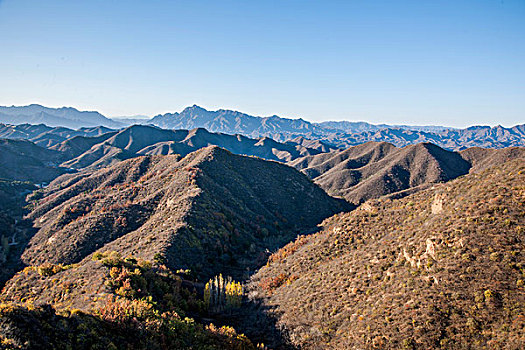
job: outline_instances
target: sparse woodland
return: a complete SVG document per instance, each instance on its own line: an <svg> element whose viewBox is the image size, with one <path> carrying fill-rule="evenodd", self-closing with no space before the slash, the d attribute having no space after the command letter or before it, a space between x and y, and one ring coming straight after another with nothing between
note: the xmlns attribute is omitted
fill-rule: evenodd
<svg viewBox="0 0 525 350"><path fill-rule="evenodd" d="M297 239L270 256L267 264L252 278L249 288L253 297L262 298L278 317L280 324L288 330L292 343L305 349L332 348L481 349L522 349L525 345L525 237L525 163L520 159L480 173L470 175L399 200L371 200L351 213L335 215L325 221L321 232Z"/></svg>

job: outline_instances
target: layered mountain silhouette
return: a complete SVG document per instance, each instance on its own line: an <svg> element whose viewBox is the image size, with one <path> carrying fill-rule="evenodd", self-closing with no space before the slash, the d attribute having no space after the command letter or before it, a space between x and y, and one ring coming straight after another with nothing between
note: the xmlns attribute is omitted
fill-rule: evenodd
<svg viewBox="0 0 525 350"><path fill-rule="evenodd" d="M58 126L70 128L91 127L103 126L108 127L122 127L123 124L110 119L97 112L93 112L79 111L73 107L51 108L46 107L36 104L25 106L18 106L4 107L0 106L0 123L9 124L44 124L55 127Z"/></svg>
<svg viewBox="0 0 525 350"><path fill-rule="evenodd" d="M31 156L22 160L24 152L20 149L18 153L20 164L30 164L48 167L38 176L46 182L68 169L72 171L101 168L128 159L144 155L170 155L177 154L184 156L201 148L213 145L221 147L235 153L284 162L303 172L331 195L344 198L355 205L369 199L395 193L405 195L434 183L447 181L476 170L500 164L506 160L524 156L524 148L484 149L478 147L456 152L448 151L430 143L423 143L399 148L389 143L370 142L342 150L333 148L323 142L298 137L282 143L267 137L251 139L244 136L209 132L201 128L190 130L168 130L146 125L136 125L115 131L110 129L86 128L75 131L61 128L49 128L41 125L35 126L22 125L15 127L4 127L4 135L20 138L24 135L51 145L47 150L34 145L32 153L39 151L36 162L29 161ZM31 180L27 176L15 175L16 171L27 174L19 165L11 169L6 168L5 178L16 180ZM18 141L18 149L31 144ZM54 170L59 163L61 169ZM8 161L17 163L14 158ZM56 142L49 142L53 137ZM70 136L63 141L58 140Z"/></svg>
<svg viewBox="0 0 525 350"><path fill-rule="evenodd" d="M369 199L395 193L406 195L413 191L434 183L445 182L466 174L470 171L479 171L491 166L500 164L510 159L525 158L525 148L510 148L495 150L476 148L469 149L459 152L448 151L429 143L424 143L398 148L389 143L370 142L344 150L299 158L288 163L300 170L311 178L331 195L342 197L352 203L359 204Z"/></svg>
<svg viewBox="0 0 525 350"><path fill-rule="evenodd" d="M252 137L267 136L281 142L301 136L313 140L321 141L332 147L345 148L371 141L380 142L388 142L400 147L417 143L430 142L448 150L460 150L472 147L497 148L516 146L525 146L525 125L518 125L512 128L480 126L476 126L463 129L456 129L438 126L375 125L363 122L325 122L316 124L300 119L288 119L275 116L263 118L251 116L243 113L227 110L210 111L195 105L185 109L180 113L169 113L155 117L148 122L164 128L187 129L201 127L211 131L233 134L237 133Z"/></svg>
<svg viewBox="0 0 525 350"><path fill-rule="evenodd" d="M445 149L457 151L472 147L499 148L525 146L525 125L519 125L509 128L502 127L474 126L464 129L457 129L444 126L423 126L372 124L364 122L334 121L314 123L301 119L290 119L277 116L258 117L235 111L222 109L215 111L210 111L196 105L186 108L180 112L158 115L150 119L109 119L96 112L82 112L70 107L56 108L48 108L38 105L31 105L22 107L0 107L0 123L19 125L24 123L35 124L45 124L49 126L72 128L104 126L116 129L125 127L132 123L156 126L167 129L187 129L204 128L211 132L216 132L233 135L238 134L252 138L269 137L281 143L298 137L321 142L329 148L346 148L371 141L391 143L398 147L425 142L433 143ZM47 146L44 142L52 136L48 135L43 140L37 139L38 143ZM10 137L2 136L3 132L0 125L0 137Z"/></svg>
<svg viewBox="0 0 525 350"><path fill-rule="evenodd" d="M60 175L66 172L67 169L62 168L58 166L59 163L60 153L40 147L31 142L24 140L18 140L0 139L0 179L24 181L29 181L35 183L49 182Z"/></svg>
<svg viewBox="0 0 525 350"><path fill-rule="evenodd" d="M388 142L400 147L412 144L427 142L435 144L445 149L457 151L472 147L497 148L524 146L525 125L517 125L511 128L507 128L500 126L493 127L485 126L475 126L464 129L448 129L437 132L433 132L396 128L388 128L375 131L368 131L350 134L344 133L335 133L318 137L318 139L338 147L343 148L371 141L380 142Z"/></svg>
<svg viewBox="0 0 525 350"><path fill-rule="evenodd" d="M40 146L48 148L62 142L75 136L81 136L90 137L99 136L114 130L101 126L89 128L85 127L75 130L63 127L50 127L43 124L38 124L36 125L30 124L10 125L4 124L0 124L0 138L29 140Z"/></svg>
<svg viewBox="0 0 525 350"><path fill-rule="evenodd" d="M320 126L333 132L344 132L350 134L363 132L370 131L377 131L383 129L396 128L401 129L418 131L435 132L439 132L451 129L455 129L454 128L439 126L426 126L404 125L371 124L366 122L335 121L328 121L326 122L321 122L316 124Z"/></svg>
<svg viewBox="0 0 525 350"><path fill-rule="evenodd" d="M295 142L279 143L269 138L251 139L244 136L213 133L201 128L190 130L166 130L151 126L136 125L118 131L106 133L100 136L92 137L76 136L50 148L62 153L67 161L62 165L75 169L104 166L121 160L143 155L163 155L176 154L185 155L198 149L212 145L220 146L234 153L255 156L268 160L289 161L303 156L322 153L324 145L312 143L313 148L309 148Z"/></svg>
<svg viewBox="0 0 525 350"><path fill-rule="evenodd" d="M492 346L513 349L523 348L525 300L524 278L522 266L525 261L523 255L524 200L525 164L522 160L515 160L479 173L474 173L399 200L382 199L368 202L354 212L335 216L323 222L324 230L316 234L302 237L270 256L269 263L251 279L251 296L261 300L263 307L276 317L293 344L302 349L361 349L370 348L393 349L405 348L420 349L444 348L457 349L483 348Z"/></svg>

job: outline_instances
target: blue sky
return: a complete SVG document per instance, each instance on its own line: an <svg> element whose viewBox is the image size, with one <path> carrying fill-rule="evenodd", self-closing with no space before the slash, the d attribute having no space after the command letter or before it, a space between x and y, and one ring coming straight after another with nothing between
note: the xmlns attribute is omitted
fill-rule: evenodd
<svg viewBox="0 0 525 350"><path fill-rule="evenodd" d="M143 114L149 115L180 110L188 105L197 104L209 109L226 108L262 116L273 114L316 121L327 120L363 120L375 123L408 124L436 124L462 127L474 124L503 125L508 126L525 122L525 0L383 1L365 0L357 1L110 1L0 0L0 105L19 105L37 103L55 107L66 105L85 110L97 110L108 116Z"/></svg>

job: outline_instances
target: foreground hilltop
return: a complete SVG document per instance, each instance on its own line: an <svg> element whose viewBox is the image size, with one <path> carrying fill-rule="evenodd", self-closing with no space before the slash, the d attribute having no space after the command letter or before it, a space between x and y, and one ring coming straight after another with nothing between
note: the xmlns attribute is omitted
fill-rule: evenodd
<svg viewBox="0 0 525 350"><path fill-rule="evenodd" d="M176 156L148 156L135 158L98 171L65 175L51 183L49 187L32 195L34 210L29 215L38 229L22 256L22 261L29 265L80 263L80 267L65 271L43 281L20 273L5 287L5 295L15 300L29 297L38 302L48 302L61 293L56 287L56 280L76 283L75 294L84 289L97 290L103 286L90 279L96 266L90 259L94 252L117 251L123 256L132 255L142 259L163 261L172 271L190 269L193 276L205 279L221 273L241 278L266 260L266 251L273 250L294 238L298 232L312 227L337 212L351 208L346 202L332 198L297 171L285 165L254 158L234 155L217 147L206 147L183 158ZM75 299L82 307L84 302L77 299L80 294L67 296L67 300ZM30 291L40 289L36 296Z"/></svg>
<svg viewBox="0 0 525 350"><path fill-rule="evenodd" d="M522 349L525 345L525 248L525 163L521 160L515 160L479 173L474 173L399 200L382 199L367 202L354 212L334 216L323 223L324 230L313 235L302 237L272 255L268 263L251 279L252 297L258 296L287 331L293 344L303 349L431 349L435 348L452 349Z"/></svg>

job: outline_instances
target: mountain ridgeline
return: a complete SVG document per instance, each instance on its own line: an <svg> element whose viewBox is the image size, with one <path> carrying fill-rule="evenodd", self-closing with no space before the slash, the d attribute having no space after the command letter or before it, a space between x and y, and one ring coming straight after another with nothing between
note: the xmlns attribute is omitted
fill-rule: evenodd
<svg viewBox="0 0 525 350"><path fill-rule="evenodd" d="M72 107L52 108L45 107L37 104L32 104L27 106L18 106L4 107L0 106L0 122L6 124L43 124L54 127L76 128L85 127L96 127L100 126L109 127L122 127L124 125L106 117L99 113L94 111L80 111Z"/></svg>
<svg viewBox="0 0 525 350"><path fill-rule="evenodd" d="M98 348L191 349L519 349L525 348L525 272L524 268L525 136L523 125L510 128L472 127L465 129L425 126L394 126L347 122L314 123L277 117L260 118L228 110L208 111L197 106L144 121L142 125L126 125L139 119L120 119L117 123L95 112L83 112L70 108L55 109L35 105L0 108L0 139L0 345L0 349Z"/></svg>
<svg viewBox="0 0 525 350"><path fill-rule="evenodd" d="M458 129L435 126L375 125L363 122L327 122L315 124L301 119L289 119L276 116L261 118L234 111L226 110L210 111L195 105L185 109L180 113L169 113L157 116L147 122L164 128L187 129L202 127L214 132L219 132L231 134L241 134L251 137L267 136L279 141L284 141L298 137L305 137L309 139L318 140L333 147L346 148L371 141L380 142L388 142L400 147L418 143L429 142L450 150L462 150L470 147L501 148L515 146L525 146L525 125L518 125L512 128L479 126L470 127L465 129Z"/></svg>
<svg viewBox="0 0 525 350"><path fill-rule="evenodd" d="M282 143L267 137L253 139L240 135L213 133L201 128L189 130L167 130L152 126L136 125L119 130L84 129L82 134L76 134L60 142L45 141L46 137L54 140L54 130L42 130L42 126L29 127L24 124L19 131L18 127L8 128L12 135L33 135L45 144L52 144L46 149L33 145L32 150L39 153L38 159L30 161L33 168L41 171L15 171L31 159L32 154L27 152L30 142L19 140L5 140L3 148L10 144L10 152L4 152L4 165L14 164L4 178L28 181L27 174L36 174L45 181L61 173L98 169L115 164L124 160L145 155L167 155L178 154L184 156L201 148L213 145L224 148L234 153L283 162L303 172L331 195L343 198L356 205L369 199L391 194L405 195L434 183L447 181L485 167L500 164L509 159L525 157L525 148L483 149L474 147L458 152L445 150L431 143L422 143L401 148L385 142L370 142L342 150L333 148L321 142L298 137ZM57 130L60 137L65 137L65 130Z"/></svg>
<svg viewBox="0 0 525 350"><path fill-rule="evenodd" d="M300 237L271 256L268 263L251 280L250 295L261 302L278 320L277 326L283 328L293 345L302 349L522 349L525 344L525 254L525 217L525 161L512 160L502 165L469 175L398 200L385 199L369 201L353 212L333 216L322 224L324 230L312 235Z"/></svg>
<svg viewBox="0 0 525 350"><path fill-rule="evenodd" d="M519 147L500 149L490 149L472 148L459 152L447 151L433 144L425 143L398 148L388 142L370 142L343 150L302 157L288 163L308 176L331 195L344 198L353 204L359 204L369 199L378 198L384 195L396 194L399 196L406 195L435 183L445 182L463 175L503 163L509 160L518 158L525 160L525 148Z"/></svg>
<svg viewBox="0 0 525 350"><path fill-rule="evenodd" d="M337 212L350 210L348 203L330 197L300 173L285 165L236 155L217 147L207 147L186 156L144 156L122 162L95 172L66 175L54 181L44 190L30 197L33 208L28 217L35 222L38 231L31 240L22 256L22 261L31 266L38 266L46 263L66 265L79 263L78 269L64 271L39 284L40 292L34 295L29 290L36 287L30 277L21 273L8 283L4 294L16 301L33 295L36 303L51 302L60 291L51 285L58 280L68 280L81 271L83 276L92 276L95 264L91 260L91 255L96 252L115 251L124 256L130 255L147 260L160 259L173 271L189 269L195 277L204 280L225 271L236 278L244 278L265 262L267 251L272 251L285 244L296 236ZM80 298L80 291L103 287L87 277L77 283L77 289L66 300L82 308L94 301Z"/></svg>
<svg viewBox="0 0 525 350"><path fill-rule="evenodd" d="M166 129L187 129L204 128L211 132L218 132L232 135L237 134L252 138L268 137L281 142L300 137L322 142L330 147L346 148L371 141L391 143L398 147L427 142L433 143L445 149L457 151L472 147L499 148L525 146L525 125L519 125L509 128L502 127L476 126L460 129L438 126L417 126L380 124L375 125L364 122L331 122L314 123L301 119L292 119L276 116L258 117L235 111L221 109L213 112L195 105L187 108L180 112L160 114L150 119L109 119L96 112L84 112L71 108L49 108L37 105L30 105L21 107L0 107L0 123L16 125L27 123L32 124L45 124L51 126L64 128L91 128L101 126L117 129L136 124L154 125ZM0 137L4 134L0 126Z"/></svg>

